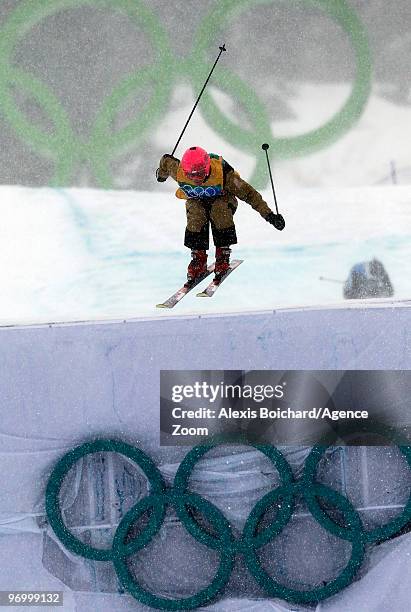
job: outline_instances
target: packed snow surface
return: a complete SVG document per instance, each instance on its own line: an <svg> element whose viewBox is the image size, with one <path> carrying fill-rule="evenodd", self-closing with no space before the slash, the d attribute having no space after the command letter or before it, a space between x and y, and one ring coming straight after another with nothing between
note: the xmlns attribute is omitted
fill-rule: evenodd
<svg viewBox="0 0 411 612"><path fill-rule="evenodd" d="M0 187L3 221L0 232L2 299L0 303L0 322L5 323L23 323L86 319L169 315L170 311L157 309L154 305L163 301L184 282L190 252L183 244L185 221L184 202L175 198L170 180L169 192L156 193L75 189ZM278 232L247 204L241 201L235 216L239 243L233 249L233 257L244 259L244 263L228 278L212 299L197 298L194 291L173 310L173 314L202 313L271 309L281 307L335 303L342 301L342 282L355 263L376 257L382 261L392 281L397 299L411 299L411 276L409 272L411 253L411 186L376 186L345 189L307 189L287 191L277 190L279 207L286 220L286 230ZM272 194L267 190L263 195L273 208Z"/></svg>

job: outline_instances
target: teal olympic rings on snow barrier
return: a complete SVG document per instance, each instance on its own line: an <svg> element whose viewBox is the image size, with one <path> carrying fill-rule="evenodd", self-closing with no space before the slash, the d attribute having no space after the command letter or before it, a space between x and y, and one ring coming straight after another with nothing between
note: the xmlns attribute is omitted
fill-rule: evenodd
<svg viewBox="0 0 411 612"><path fill-rule="evenodd" d="M207 51L212 47L215 38L234 15L262 4L272 4L275 0L220 0L202 21L193 36L195 43L187 58L174 58L167 35L153 12L140 0L25 0L13 11L0 31L0 110L19 137L38 154L55 162L55 170L51 185L68 186L77 166L86 162L92 168L99 187L113 188L110 164L114 158L146 138L165 114L174 82L189 78L197 94L208 71ZM119 11L127 15L136 27L141 28L148 34L155 53L155 64L126 75L102 103L88 137L80 137L73 132L67 112L52 90L39 79L14 65L13 55L20 40L32 27L55 13L82 6L94 6ZM372 65L366 31L356 13L345 0L294 0L295 3L322 11L343 29L349 39L355 55L356 73L350 96L336 114L322 126L299 136L280 138L273 136L267 110L251 87L223 66L219 66L213 78L213 85L234 96L244 108L251 123L250 129L240 126L229 119L218 107L209 92L204 92L201 108L206 121L230 144L254 156L256 163L251 181L259 189L267 184L264 160L259 154L261 143L269 140L272 154L277 160L304 155L322 148L336 141L352 127L362 114L370 94L372 75ZM144 87L153 85L154 89L149 103L138 116L121 129L114 131L112 126L120 105ZM53 124L53 134L35 126L17 106L12 91L18 88L31 96Z"/></svg>
<svg viewBox="0 0 411 612"><path fill-rule="evenodd" d="M247 519L240 537L235 539L229 522L221 511L206 499L189 491L189 478L196 464L215 444L197 446L188 452L178 468L172 489L167 487L160 472L150 458L142 451L122 441L106 439L99 439L78 446L62 457L54 467L46 487L46 512L50 525L61 542L67 549L86 558L103 561L112 561L120 581L126 590L141 603L163 610L181 610L194 609L211 602L221 593L229 581L237 555L243 555L247 568L268 595L297 603L314 603L333 595L351 583L363 561L366 544L380 542L398 533L411 520L411 492L401 514L382 526L366 530L357 511L347 498L335 490L316 481L316 469L327 447L314 446L305 462L302 476L295 480L290 466L279 450L269 445L253 445L270 460L279 473L281 484L257 502ZM138 501L124 516L116 529L111 549L97 549L78 540L64 524L59 501L59 494L65 477L77 461L89 454L102 451L119 453L131 460L142 469L150 485L150 494ZM288 523L295 509L295 499L303 498L315 520L326 530L351 544L351 556L346 566L337 578L308 590L291 589L279 583L264 569L259 559L259 549L275 538ZM194 595L179 599L168 599L153 594L139 584L137 577L133 576L127 564L127 558L145 547L159 531L164 520L167 506L173 506L180 521L193 538L220 554L218 569L210 584ZM126 543L131 528L146 512L150 517L143 531ZM262 516L274 505L277 511L274 520L264 528L260 528ZM337 509L343 518L335 522L320 504L321 500ZM411 469L411 446L397 446L400 451ZM193 515L193 510L205 518L214 530L203 528Z"/></svg>

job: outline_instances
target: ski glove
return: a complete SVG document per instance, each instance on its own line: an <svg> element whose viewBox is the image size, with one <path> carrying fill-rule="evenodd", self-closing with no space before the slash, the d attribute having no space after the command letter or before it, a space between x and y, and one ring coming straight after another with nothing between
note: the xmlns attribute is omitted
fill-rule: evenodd
<svg viewBox="0 0 411 612"><path fill-rule="evenodd" d="M176 158L169 154L164 154L160 161L160 166L156 171L156 178L158 182L165 182L167 179L169 175L168 173L164 173L161 169L161 162L166 158L170 158L174 160L176 159Z"/></svg>
<svg viewBox="0 0 411 612"><path fill-rule="evenodd" d="M161 174L161 172L160 168L157 168L156 171L156 178L158 182L164 182L167 180L168 176L169 175L165 175Z"/></svg>
<svg viewBox="0 0 411 612"><path fill-rule="evenodd" d="M273 225L277 230L282 231L285 227L285 221L282 215L280 214L275 214L271 211L267 217L266 216L266 221Z"/></svg>

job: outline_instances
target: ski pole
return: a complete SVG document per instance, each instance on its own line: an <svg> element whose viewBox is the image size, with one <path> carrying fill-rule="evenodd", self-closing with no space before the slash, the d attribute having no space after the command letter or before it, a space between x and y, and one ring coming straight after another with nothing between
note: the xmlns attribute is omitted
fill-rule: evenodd
<svg viewBox="0 0 411 612"><path fill-rule="evenodd" d="M276 210L276 217L275 215L276 220L274 225L279 231L283 230L285 226L285 222L283 216L279 214L276 196L273 179L269 160L267 150L268 152L269 145L265 142L262 147L266 154L267 165L268 165L270 179L273 193Z"/></svg>
<svg viewBox="0 0 411 612"><path fill-rule="evenodd" d="M320 275L319 280L320 280L324 281L337 283L339 284L343 284L344 282L344 281L337 279L329 278L321 276Z"/></svg>
<svg viewBox="0 0 411 612"><path fill-rule="evenodd" d="M277 215L279 214L278 209L277 201L275 191L272 174L269 160L267 152L269 148L269 144L265 143L262 145L262 149L266 152L266 158L269 171L270 180L271 182L274 199L276 210Z"/></svg>
<svg viewBox="0 0 411 612"><path fill-rule="evenodd" d="M222 53L226 51L225 44L219 47L220 52L214 63L214 64L203 86L191 112L177 141L171 154L173 156L183 135L192 116L207 85L209 81L217 63Z"/></svg>
<svg viewBox="0 0 411 612"><path fill-rule="evenodd" d="M173 156L180 142L183 135L194 112L207 85L209 81L217 63L222 53L226 51L225 44L221 45L223 46L219 46L220 51L218 56L215 61L211 70L203 86L193 107L188 118L178 139L175 145L171 154ZM166 179L159 177L157 171L157 182L164 182Z"/></svg>

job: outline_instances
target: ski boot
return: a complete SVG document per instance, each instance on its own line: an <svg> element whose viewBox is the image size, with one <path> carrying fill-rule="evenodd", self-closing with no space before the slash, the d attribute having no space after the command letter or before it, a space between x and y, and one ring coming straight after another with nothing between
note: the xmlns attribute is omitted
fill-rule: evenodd
<svg viewBox="0 0 411 612"><path fill-rule="evenodd" d="M198 279L207 274L207 253L205 250L201 250L193 249L191 252L191 260L187 270L187 280L184 287L189 287L195 283Z"/></svg>
<svg viewBox="0 0 411 612"><path fill-rule="evenodd" d="M222 278L230 268L230 259L231 249L228 247L216 247L216 256L215 269L214 271L215 273L214 281L217 285L221 280Z"/></svg>

